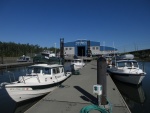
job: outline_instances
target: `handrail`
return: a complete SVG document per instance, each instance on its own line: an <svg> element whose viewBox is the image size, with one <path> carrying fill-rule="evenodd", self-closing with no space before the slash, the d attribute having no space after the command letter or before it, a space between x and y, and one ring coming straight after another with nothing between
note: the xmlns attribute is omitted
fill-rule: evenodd
<svg viewBox="0 0 150 113"><path fill-rule="evenodd" d="M38 81L40 84L40 80L38 74L37 77Z"/></svg>
<svg viewBox="0 0 150 113"><path fill-rule="evenodd" d="M33 77L33 76L37 76L37 79L40 84L40 80L38 74L27 74L30 75ZM22 78L22 79L25 84L26 84L24 77L23 75ZM28 79L30 79L29 77ZM27 80L27 79L26 78L26 80Z"/></svg>
<svg viewBox="0 0 150 113"><path fill-rule="evenodd" d="M14 73L9 71L6 72L11 73L12 73L12 74L14 81L16 81L15 78ZM9 73L10 84L12 81L12 80Z"/></svg>
<svg viewBox="0 0 150 113"><path fill-rule="evenodd" d="M11 83L3 82L0 84L0 89L4 88L2 87L4 86L8 84L9 84Z"/></svg>
<svg viewBox="0 0 150 113"><path fill-rule="evenodd" d="M22 77L22 78L24 82L25 85L26 83L23 76Z"/></svg>

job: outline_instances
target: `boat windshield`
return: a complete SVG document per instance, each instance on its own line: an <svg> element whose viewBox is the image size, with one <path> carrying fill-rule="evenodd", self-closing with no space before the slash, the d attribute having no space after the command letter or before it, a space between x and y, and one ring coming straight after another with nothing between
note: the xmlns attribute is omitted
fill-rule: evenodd
<svg viewBox="0 0 150 113"><path fill-rule="evenodd" d="M138 67L138 63L135 61L124 61L120 62L117 62L117 66L120 67L130 67L128 68L134 67Z"/></svg>
<svg viewBox="0 0 150 113"><path fill-rule="evenodd" d="M42 68L42 73L47 74L51 74L51 68Z"/></svg>
<svg viewBox="0 0 150 113"><path fill-rule="evenodd" d="M128 67L132 67L132 62L127 62L126 65Z"/></svg>
<svg viewBox="0 0 150 113"><path fill-rule="evenodd" d="M41 69L42 71L42 73L47 74L51 74L51 68L47 68L39 67L28 67L27 70L27 74L36 73L40 73Z"/></svg>
<svg viewBox="0 0 150 113"><path fill-rule="evenodd" d="M138 63L137 62L133 62L133 66L136 67L138 67Z"/></svg>
<svg viewBox="0 0 150 113"><path fill-rule="evenodd" d="M119 67L125 67L125 62L118 62L117 65Z"/></svg>
<svg viewBox="0 0 150 113"><path fill-rule="evenodd" d="M62 67L56 67L54 68L53 69L53 74L63 73L64 72L64 68Z"/></svg>
<svg viewBox="0 0 150 113"><path fill-rule="evenodd" d="M75 63L81 63L81 60L74 60Z"/></svg>
<svg viewBox="0 0 150 113"><path fill-rule="evenodd" d="M32 72L32 67L28 67L27 70L27 74L31 74Z"/></svg>

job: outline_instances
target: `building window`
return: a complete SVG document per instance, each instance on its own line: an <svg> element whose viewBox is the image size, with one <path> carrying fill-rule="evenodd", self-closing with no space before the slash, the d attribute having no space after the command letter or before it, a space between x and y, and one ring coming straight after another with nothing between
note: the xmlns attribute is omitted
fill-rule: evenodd
<svg viewBox="0 0 150 113"><path fill-rule="evenodd" d="M69 50L72 50L72 48L69 48Z"/></svg>
<svg viewBox="0 0 150 113"><path fill-rule="evenodd" d="M91 48L94 50L95 50L95 47Z"/></svg>
<svg viewBox="0 0 150 113"><path fill-rule="evenodd" d="M68 50L68 48L65 49Z"/></svg>
<svg viewBox="0 0 150 113"><path fill-rule="evenodd" d="M96 47L96 50L98 50L98 47Z"/></svg>

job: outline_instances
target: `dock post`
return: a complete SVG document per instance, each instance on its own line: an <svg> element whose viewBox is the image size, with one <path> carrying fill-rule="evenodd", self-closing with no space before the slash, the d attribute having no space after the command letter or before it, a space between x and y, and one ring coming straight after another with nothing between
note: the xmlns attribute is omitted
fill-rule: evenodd
<svg viewBox="0 0 150 113"><path fill-rule="evenodd" d="M64 65L64 38L61 38L60 41L60 56L62 59L62 65Z"/></svg>
<svg viewBox="0 0 150 113"><path fill-rule="evenodd" d="M87 43L87 55L85 56L90 57L91 56L90 45L90 40L88 40Z"/></svg>
<svg viewBox="0 0 150 113"><path fill-rule="evenodd" d="M4 64L3 54L1 57L1 64Z"/></svg>
<svg viewBox="0 0 150 113"><path fill-rule="evenodd" d="M107 103L107 99L106 98L107 94L106 90L107 92L106 87L107 89L106 84L107 84L106 81L106 67L107 69L106 59L104 57L100 57L97 61L97 83L98 85L102 85L102 96L100 97L101 96L97 96L98 101L98 105L102 104L100 105L106 105Z"/></svg>

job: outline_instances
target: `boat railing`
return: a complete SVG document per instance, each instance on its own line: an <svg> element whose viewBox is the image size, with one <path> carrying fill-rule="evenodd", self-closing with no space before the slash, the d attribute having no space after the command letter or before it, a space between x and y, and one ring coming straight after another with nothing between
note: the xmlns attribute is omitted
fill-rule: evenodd
<svg viewBox="0 0 150 113"><path fill-rule="evenodd" d="M40 80L38 75L37 74L37 79L40 84Z"/></svg>
<svg viewBox="0 0 150 113"><path fill-rule="evenodd" d="M21 81L22 80L24 84L26 84L26 80L36 76L39 83L40 83L40 80L38 74L25 74L27 75L26 76L21 76L22 78L22 79L18 81ZM27 76L29 76L27 77L32 76L30 78L26 78L25 80L25 77Z"/></svg>
<svg viewBox="0 0 150 113"><path fill-rule="evenodd" d="M23 81L25 85L26 83L23 75L22 78Z"/></svg>
<svg viewBox="0 0 150 113"><path fill-rule="evenodd" d="M0 85L0 89L4 86L11 83L16 81L15 77L13 72L9 71L7 71L9 79L9 82L2 82Z"/></svg>
<svg viewBox="0 0 150 113"><path fill-rule="evenodd" d="M16 80L13 72L9 71L6 71L10 74L7 75L9 75L9 79L10 83L17 81Z"/></svg>
<svg viewBox="0 0 150 113"><path fill-rule="evenodd" d="M0 85L0 89L4 88L2 87L4 86L11 83L6 82L2 82Z"/></svg>

